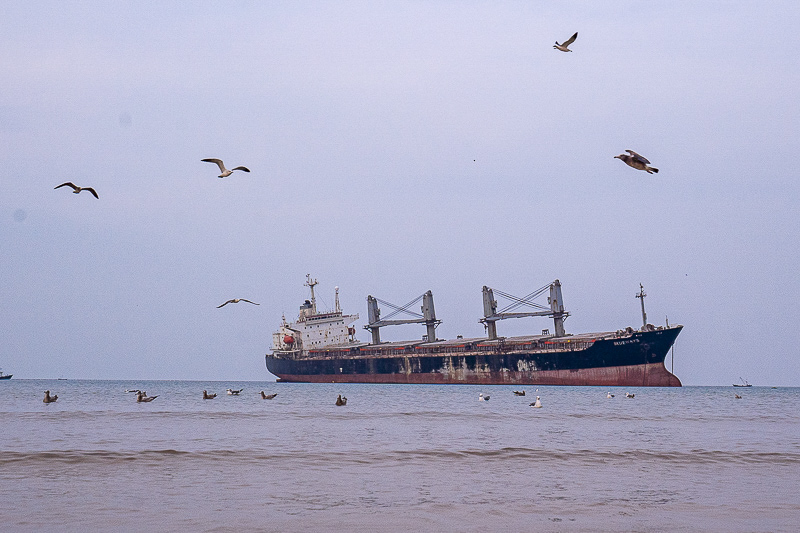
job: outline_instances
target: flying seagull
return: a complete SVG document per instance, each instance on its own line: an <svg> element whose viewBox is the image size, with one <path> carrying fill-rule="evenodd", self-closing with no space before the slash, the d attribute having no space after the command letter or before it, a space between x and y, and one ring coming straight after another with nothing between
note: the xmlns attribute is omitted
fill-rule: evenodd
<svg viewBox="0 0 800 533"><path fill-rule="evenodd" d="M214 158L210 158L206 159L202 159L203 162L208 162L217 164L219 168L221 173L218 177L223 178L230 176L234 171L239 170L244 171L249 173L250 171L247 167L241 166L236 167L231 170L226 169L222 160Z"/></svg>
<svg viewBox="0 0 800 533"><path fill-rule="evenodd" d="M68 186L73 189L74 194L78 194L82 191L88 191L98 199L100 198L94 189L90 187L79 187L70 182L67 182L53 188L57 189L61 187Z"/></svg>
<svg viewBox="0 0 800 533"><path fill-rule="evenodd" d="M573 52L568 47L577 39L578 34L577 32L571 37L560 45L556 40L554 47L555 48L563 52Z"/></svg>
<svg viewBox="0 0 800 533"><path fill-rule="evenodd" d="M646 158L631 150L624 150L631 155L627 155L623 154L613 157L621 160L631 167L640 170L644 170L650 174L660 172L657 168L647 166L651 163Z"/></svg>
<svg viewBox="0 0 800 533"><path fill-rule="evenodd" d="M245 302L250 303L256 305L261 305L259 304L246 299L240 298L236 298L227 301L216 308L220 308L230 303L234 303L235 304L241 302Z"/></svg>

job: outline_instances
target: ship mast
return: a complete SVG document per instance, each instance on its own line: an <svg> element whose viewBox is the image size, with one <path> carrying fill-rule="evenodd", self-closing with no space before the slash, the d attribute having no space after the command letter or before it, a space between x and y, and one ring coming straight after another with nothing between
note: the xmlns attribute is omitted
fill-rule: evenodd
<svg viewBox="0 0 800 533"><path fill-rule="evenodd" d="M643 327L647 327L647 318L645 310L644 298L647 296L643 289L643 286L640 282L640 293L636 294L636 298L639 298L641 302L641 306L643 323Z"/></svg>
<svg viewBox="0 0 800 533"><path fill-rule="evenodd" d="M311 292L311 296L312 314L317 314L316 303L314 291L314 288L318 283L316 279L311 280L310 274L307 274L307 280L305 286L310 287Z"/></svg>

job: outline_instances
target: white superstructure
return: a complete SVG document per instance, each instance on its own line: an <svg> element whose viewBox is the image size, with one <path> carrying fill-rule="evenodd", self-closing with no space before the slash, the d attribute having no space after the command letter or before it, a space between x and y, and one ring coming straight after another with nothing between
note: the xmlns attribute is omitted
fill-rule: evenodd
<svg viewBox="0 0 800 533"><path fill-rule="evenodd" d="M273 351L306 353L310 350L320 349L335 345L360 344L355 338L355 328L349 326L359 318L359 314L349 315L344 315L339 307L338 287L335 288L335 310L331 312L317 313L314 286L319 283L307 275L306 286L311 288L311 299L305 301L300 307L298 321L289 323L284 316L280 327L273 335Z"/></svg>

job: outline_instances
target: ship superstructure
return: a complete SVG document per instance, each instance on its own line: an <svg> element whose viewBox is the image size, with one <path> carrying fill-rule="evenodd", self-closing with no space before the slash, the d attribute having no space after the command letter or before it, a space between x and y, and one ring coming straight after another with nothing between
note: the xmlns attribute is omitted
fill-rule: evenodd
<svg viewBox="0 0 800 533"><path fill-rule="evenodd" d="M309 286L312 297L301 305L297 321L289 323L284 316L277 332L273 333L273 351L287 357L298 357L312 350L339 345L343 347L359 343L355 339L355 328L349 326L359 318L359 314L349 315L343 314L340 308L338 292L339 288L335 287L335 310L321 313L317 311L314 287L319 283L308 274L305 286Z"/></svg>

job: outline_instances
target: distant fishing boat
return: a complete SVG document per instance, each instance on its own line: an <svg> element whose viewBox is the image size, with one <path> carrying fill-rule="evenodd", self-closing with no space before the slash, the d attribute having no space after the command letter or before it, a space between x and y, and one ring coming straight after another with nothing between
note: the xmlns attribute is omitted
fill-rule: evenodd
<svg viewBox="0 0 800 533"><path fill-rule="evenodd" d="M12 378L12 375L10 374L4 374L0 368L0 380L7 380Z"/></svg>
<svg viewBox="0 0 800 533"><path fill-rule="evenodd" d="M733 384L734 387L752 387L752 385L748 382L742 378L740 376L740 380L743 382L740 384Z"/></svg>

